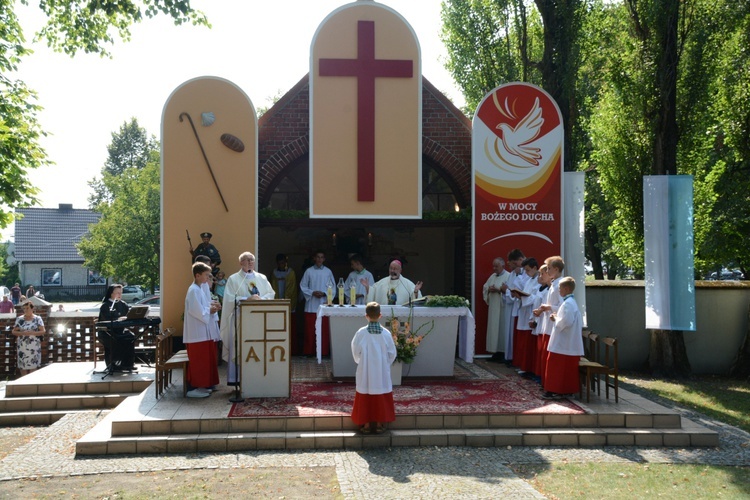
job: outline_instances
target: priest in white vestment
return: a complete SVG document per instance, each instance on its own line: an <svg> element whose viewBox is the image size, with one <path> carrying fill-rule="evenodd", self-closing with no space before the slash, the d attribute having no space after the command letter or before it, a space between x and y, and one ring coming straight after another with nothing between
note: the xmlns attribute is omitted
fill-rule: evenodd
<svg viewBox="0 0 750 500"><path fill-rule="evenodd" d="M269 300L275 298L275 293L270 283L264 275L255 271L256 260L254 255L249 252L243 252L239 257L241 270L227 278L223 302L221 324L221 338L223 343L222 358L228 362L227 377L227 384L234 385L240 382L237 372L237 364L239 360L235 360L235 321L239 302L243 300Z"/></svg>
<svg viewBox="0 0 750 500"><path fill-rule="evenodd" d="M371 287L362 282L367 291L367 302L375 302L385 305L407 305L412 301L422 297L421 290L423 284L421 280L415 284L401 275L402 267L400 260L393 260L389 267L389 276L380 280Z"/></svg>
<svg viewBox="0 0 750 500"><path fill-rule="evenodd" d="M488 279L483 288L483 298L488 307L488 311L486 337L486 350L492 354L492 361L504 361L503 355L505 347L505 335L508 333L505 327L506 321L506 305L503 299L503 295L508 286L504 286L510 277L510 273L504 269L505 262L503 258L498 257L493 260L493 273Z"/></svg>

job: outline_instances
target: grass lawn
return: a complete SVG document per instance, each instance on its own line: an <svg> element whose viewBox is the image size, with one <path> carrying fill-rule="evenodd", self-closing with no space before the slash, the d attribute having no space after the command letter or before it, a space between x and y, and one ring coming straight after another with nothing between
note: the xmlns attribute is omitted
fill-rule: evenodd
<svg viewBox="0 0 750 500"><path fill-rule="evenodd" d="M750 498L750 467L734 467L688 464L607 463L559 463L511 465L512 469L535 488L550 498L566 499L579 498L627 499L660 497L665 498ZM712 376L695 376L685 380L660 380L633 374L619 377L621 381L631 385L624 388L648 396L649 392L674 403L697 411L718 420L750 432L750 382Z"/></svg>
<svg viewBox="0 0 750 500"><path fill-rule="evenodd" d="M527 481L536 489L550 498L568 499L573 498L598 498L631 500L635 498L679 498L702 499L725 498L748 498L750 494L750 467L722 467L716 466L630 463L588 463L564 463L521 465L511 466L515 473Z"/></svg>
<svg viewBox="0 0 750 500"><path fill-rule="evenodd" d="M750 382L714 376L695 376L685 380L666 380L647 378L636 375L620 377L624 381L648 390L679 405L696 410L708 416L750 432Z"/></svg>

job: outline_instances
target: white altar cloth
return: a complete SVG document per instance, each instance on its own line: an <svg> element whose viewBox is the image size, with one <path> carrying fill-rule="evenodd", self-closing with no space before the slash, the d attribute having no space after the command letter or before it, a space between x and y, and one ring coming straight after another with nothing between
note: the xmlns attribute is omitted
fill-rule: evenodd
<svg viewBox="0 0 750 500"><path fill-rule="evenodd" d="M473 362L475 343L475 321L470 309L465 307L454 308L413 307L413 313L415 328L419 320L446 318L458 318L458 333L459 357L468 362ZM365 306L345 307L321 305L318 310L316 322L316 335L317 355L318 363L322 362L321 340L322 336L322 317L327 316L334 318L347 318L355 321L358 326L351 325L341 338L349 338L349 344L338 346L331 345L332 359L337 346L340 355L343 350L349 351L348 357L351 357L350 342L357 328L366 325L365 312ZM409 306L381 306L381 323L385 325L386 320L394 315L402 321L409 317ZM337 373L334 369L334 376L350 376L347 369L345 374ZM418 375L416 372L410 375ZM452 375L452 368L449 374Z"/></svg>

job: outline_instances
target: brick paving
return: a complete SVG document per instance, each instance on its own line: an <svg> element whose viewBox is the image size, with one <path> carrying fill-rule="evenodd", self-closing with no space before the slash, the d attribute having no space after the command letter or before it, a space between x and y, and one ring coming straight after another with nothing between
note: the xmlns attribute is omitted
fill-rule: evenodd
<svg viewBox="0 0 750 500"><path fill-rule="evenodd" d="M335 467L342 494L345 498L464 498L545 498L527 483L513 474L508 465L523 463L580 462L621 462L684 463L750 466L750 434L688 410L679 410L687 417L696 420L720 433L720 447L691 449L626 447L580 448L528 447L484 448L450 447L377 449L354 451L337 450L325 451L251 451L239 453L208 453L177 455L131 455L75 458L74 442L105 416L103 411L69 414L48 428L0 428L0 435L37 433L33 440L11 452L0 463L0 481L34 477L220 468L307 467Z"/></svg>
<svg viewBox="0 0 750 500"><path fill-rule="evenodd" d="M1 428L0 438L12 436L33 436L32 440L14 450L3 450L8 455L0 461L0 480L9 481L25 478L176 470L281 467L335 467L343 498L545 498L539 492L512 472L508 465L561 462L662 463L750 466L750 434L687 409L674 407L683 416L719 433L720 446L713 448L681 448L611 447L591 448L552 447L517 447L495 448L450 447L392 448L364 450L251 451L236 453L202 453L192 454L100 456L75 458L75 442L101 420L108 412L100 410L69 414L48 427ZM319 364L310 363L304 369L308 378L321 377Z"/></svg>

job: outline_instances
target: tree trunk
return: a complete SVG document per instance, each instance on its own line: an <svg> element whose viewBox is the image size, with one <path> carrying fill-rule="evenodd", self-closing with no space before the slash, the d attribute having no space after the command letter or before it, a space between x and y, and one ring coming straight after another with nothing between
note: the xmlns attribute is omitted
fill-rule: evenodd
<svg viewBox="0 0 750 500"><path fill-rule="evenodd" d="M543 87L556 101L560 111L564 133L563 171L575 171L575 160L572 148L573 125L577 118L577 111L572 107L576 76L579 65L577 41L580 31L579 7L582 2L578 0L569 0L561 2L557 0L534 0L540 13L544 31L544 49L540 68L542 73Z"/></svg>
<svg viewBox="0 0 750 500"><path fill-rule="evenodd" d="M734 377L750 380L750 323L748 323L745 339L730 370L730 375ZM748 317L750 320L750 307L748 313Z"/></svg>
<svg viewBox="0 0 750 500"><path fill-rule="evenodd" d="M678 378L683 378L689 376L691 372L691 367L686 351L683 333L682 331L669 330L651 330L651 336L650 351L648 363L652 375L661 377Z"/></svg>
<svg viewBox="0 0 750 500"><path fill-rule="evenodd" d="M654 58L657 64L654 80L656 101L651 120L654 140L653 152L652 175L676 175L677 145L679 132L676 119L677 74L679 61L678 34L680 7L681 0L660 0L660 10L657 16L649 18L647 22L652 23L651 29L645 29L637 7L638 1L630 0L629 5L632 17L646 48L649 36L656 38ZM682 332L671 330L654 330L651 334L651 346L648 364L653 374L674 377L681 377L689 375L691 371Z"/></svg>
<svg viewBox="0 0 750 500"><path fill-rule="evenodd" d="M597 245L599 241L597 229L595 225L590 225L585 228L585 235L586 253L589 260L591 262L595 279L600 280L604 280L604 275L601 256L601 252Z"/></svg>

